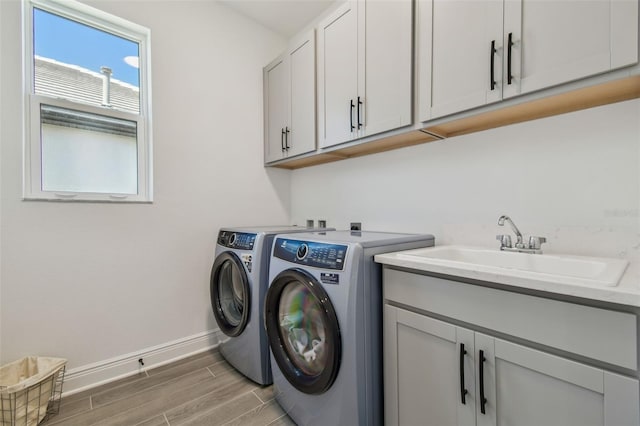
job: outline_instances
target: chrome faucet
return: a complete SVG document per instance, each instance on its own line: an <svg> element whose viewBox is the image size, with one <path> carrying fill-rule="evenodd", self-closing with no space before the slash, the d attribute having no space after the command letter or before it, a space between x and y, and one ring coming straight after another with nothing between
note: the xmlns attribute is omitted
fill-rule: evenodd
<svg viewBox="0 0 640 426"><path fill-rule="evenodd" d="M515 246L512 247L511 236L507 234L497 235L495 238L501 242L500 250L507 251L512 251L536 254L542 254L541 248L541 244L547 242L545 237L530 236L527 243L525 243L522 234L509 216L503 215L498 218L498 225L503 227L505 222L508 222L516 236L516 241Z"/></svg>
<svg viewBox="0 0 640 426"><path fill-rule="evenodd" d="M518 248L524 248L523 239L523 237L521 233L515 224L509 216L503 215L498 219L498 225L500 226L504 226L505 221L508 222L511 227L516 235L516 242L515 247Z"/></svg>

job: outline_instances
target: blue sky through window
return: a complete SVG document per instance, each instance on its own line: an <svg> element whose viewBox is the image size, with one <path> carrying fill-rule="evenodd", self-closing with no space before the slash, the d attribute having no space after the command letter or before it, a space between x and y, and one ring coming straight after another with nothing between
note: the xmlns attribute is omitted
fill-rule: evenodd
<svg viewBox="0 0 640 426"><path fill-rule="evenodd" d="M139 47L137 43L117 36L41 10L34 7L33 25L34 29L34 51L36 55L79 66L99 73L101 66L106 66L112 69L112 78L129 83L139 88L139 70L125 62L124 58L130 56L139 57Z"/></svg>

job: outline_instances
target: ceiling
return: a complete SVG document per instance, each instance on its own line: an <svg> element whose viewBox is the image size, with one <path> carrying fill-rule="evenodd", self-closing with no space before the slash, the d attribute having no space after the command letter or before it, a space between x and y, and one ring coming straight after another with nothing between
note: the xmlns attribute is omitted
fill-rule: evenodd
<svg viewBox="0 0 640 426"><path fill-rule="evenodd" d="M300 31L330 6L336 2L336 0L221 0L221 2L227 5L243 15L248 17L288 39Z"/></svg>

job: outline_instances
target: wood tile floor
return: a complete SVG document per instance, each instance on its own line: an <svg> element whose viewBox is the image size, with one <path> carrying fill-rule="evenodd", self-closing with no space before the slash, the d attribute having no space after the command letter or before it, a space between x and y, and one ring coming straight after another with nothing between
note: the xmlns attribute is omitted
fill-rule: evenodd
<svg viewBox="0 0 640 426"><path fill-rule="evenodd" d="M62 399L59 413L52 416L40 425L52 426L125 425L129 426L220 425L269 425L276 426L295 425L275 401L272 386L262 387L241 375L222 358L218 351L209 351L171 364L148 370L143 373L66 397Z"/></svg>

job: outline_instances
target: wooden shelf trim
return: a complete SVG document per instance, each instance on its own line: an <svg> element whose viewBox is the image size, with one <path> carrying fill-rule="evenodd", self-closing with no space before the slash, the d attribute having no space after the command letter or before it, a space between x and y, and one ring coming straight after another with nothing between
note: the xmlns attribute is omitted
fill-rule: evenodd
<svg viewBox="0 0 640 426"><path fill-rule="evenodd" d="M345 159L387 151L438 140L439 139L427 133L418 130L414 130L403 134L391 136L368 142L334 150L330 152L317 154L272 165L275 167L289 169L295 169L312 166Z"/></svg>
<svg viewBox="0 0 640 426"><path fill-rule="evenodd" d="M447 138L523 122L576 111L637 98L640 98L640 76L635 76L580 89L531 101L521 104L483 113L433 126L427 126L426 130Z"/></svg>

